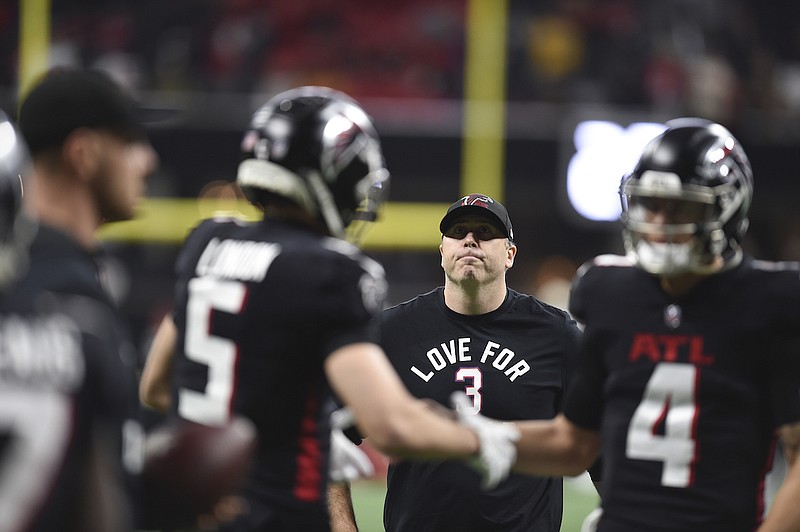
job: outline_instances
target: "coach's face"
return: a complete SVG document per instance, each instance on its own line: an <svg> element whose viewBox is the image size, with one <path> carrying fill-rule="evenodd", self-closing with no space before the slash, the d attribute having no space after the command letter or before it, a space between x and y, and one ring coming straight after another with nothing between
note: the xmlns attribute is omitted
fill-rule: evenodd
<svg viewBox="0 0 800 532"><path fill-rule="evenodd" d="M470 282L489 283L505 275L506 270L513 266L517 247L507 239L503 231L492 222L489 218L477 215L469 215L455 219L453 224L444 232L440 248L441 264L449 281L456 283Z"/></svg>

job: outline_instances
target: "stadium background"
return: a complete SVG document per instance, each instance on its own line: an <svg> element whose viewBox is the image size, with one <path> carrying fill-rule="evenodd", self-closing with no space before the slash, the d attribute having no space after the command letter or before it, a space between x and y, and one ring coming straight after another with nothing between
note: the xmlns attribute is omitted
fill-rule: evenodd
<svg viewBox="0 0 800 532"><path fill-rule="evenodd" d="M510 285L563 306L569 280L578 265L596 254L621 251L617 224L582 221L566 204L563 187L574 127L580 120L605 119L621 125L688 115L704 116L728 125L746 146L756 173L755 200L747 248L758 257L776 260L800 260L800 3L790 0L759 2L752 0L407 0L401 3L360 0L71 0L6 0L0 3L0 107L12 113L30 81L48 67L76 65L104 68L139 96L149 133L163 164L151 182L140 220L111 226L102 233L117 260L108 266L115 292L132 323L141 352L146 352L152 329L171 305L172 267L181 237L197 219L219 209L248 210L241 203L217 202L236 195L228 185L238 162L239 138L253 110L278 90L301 84L326 84L354 95L375 119L392 177L391 202L365 242L368 252L383 262L391 286L389 303L397 303L441 283L438 253L438 220L447 204L463 193L481 191L501 199L510 209L520 249L516 266L509 273ZM379 480L356 484L358 510L365 520L381 505ZM566 513L583 515L597 500L579 483L568 485ZM577 530L567 514L564 530Z"/></svg>

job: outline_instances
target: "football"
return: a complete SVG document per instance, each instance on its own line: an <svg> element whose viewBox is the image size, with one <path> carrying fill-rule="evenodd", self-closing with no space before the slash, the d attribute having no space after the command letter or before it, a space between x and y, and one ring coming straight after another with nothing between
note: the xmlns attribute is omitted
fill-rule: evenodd
<svg viewBox="0 0 800 532"><path fill-rule="evenodd" d="M222 497L233 494L242 487L250 469L256 450L257 436L255 427L247 418L235 417L223 426L208 426L183 420L170 420L152 430L145 441L145 454L142 478L143 509L148 521L163 526L193 525L200 514L211 514L214 506Z"/></svg>

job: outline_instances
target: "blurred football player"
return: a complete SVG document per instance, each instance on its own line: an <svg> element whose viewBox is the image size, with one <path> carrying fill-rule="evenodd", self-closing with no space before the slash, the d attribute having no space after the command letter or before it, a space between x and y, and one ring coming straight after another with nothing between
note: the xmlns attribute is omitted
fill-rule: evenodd
<svg viewBox="0 0 800 532"><path fill-rule="evenodd" d="M109 356L108 336L102 329L107 323L106 317L76 300L67 301L44 291L17 291L19 277L25 273L31 261L29 247L37 231L37 224L23 213L22 196L32 190L29 155L21 135L4 113L0 112L0 361L0 528L4 531L125 531L133 529L133 521L118 446L129 396L125 393L126 371L120 359Z"/></svg>
<svg viewBox="0 0 800 532"><path fill-rule="evenodd" d="M564 413L553 422L523 422L517 469L539 475L578 474L602 451L604 482L598 531L752 531L760 525L764 509L763 482L770 467L777 435L791 465L792 487L798 474L796 456L800 439L800 267L796 264L767 262L751 259L742 249L753 192L752 168L739 141L723 126L697 119L681 119L668 123L669 128L647 146L634 170L621 183L623 239L628 256L599 256L579 270L571 293L570 312L585 325L580 369L567 397ZM776 519L795 506L798 495L795 488L774 510ZM800 530L796 515L792 516L787 530Z"/></svg>
<svg viewBox="0 0 800 532"><path fill-rule="evenodd" d="M326 497L332 410L334 393L350 408L359 428L377 448L391 455L424 458L478 458L491 485L506 477L516 431L499 423L474 431L452 422L409 394L379 347L375 316L382 309L386 287L383 268L346 240L360 234L363 224L374 220L387 191L389 177L375 129L362 108L346 94L322 87L302 87L277 95L255 113L242 141L243 157L236 180L250 201L264 211L264 219L252 224L233 219L213 219L200 224L188 237L178 259L174 322L163 326L177 338L173 359L150 355L142 380L143 399L172 382L171 408L176 415L205 425L225 422L234 411L251 419L257 425L260 445L254 471L244 493L251 511L224 530L325 531L330 529ZM175 340L167 332L156 343L171 346Z"/></svg>
<svg viewBox="0 0 800 532"><path fill-rule="evenodd" d="M142 466L145 461L137 388L137 356L124 318L109 294L103 281L103 250L95 232L105 222L131 219L145 190L146 180L158 161L140 123L136 101L106 75L98 71L64 70L44 75L25 98L20 108L19 126L32 158L31 185L25 188L25 201L30 221L36 228L30 243L26 271L13 287L14 300L48 305L67 315L72 328L84 337L74 350L87 352L83 370L74 369L74 404L64 402L49 424L32 399L15 410L30 416L31 437L39 429L50 435L50 445L41 451L77 453L76 457L46 456L56 461L27 472L23 486L41 483L40 489L51 490L48 505L61 505L51 512L45 506L40 519L53 519L36 530L124 530L132 527L152 529L153 506L140 488ZM38 359L29 360L28 365L44 364L52 338L45 334L21 333L3 338L4 358L14 354L10 339L27 349L37 348ZM113 474L105 487L87 495L80 477L96 470L86 460L104 458ZM116 499L123 510L111 512L109 519L70 524L86 502L96 510L108 509L107 499ZM32 512L36 506L26 506L4 499L17 512ZM59 466L74 472L71 476L48 477ZM52 363L52 370L66 371L66 358ZM220 449L213 449L215 463L225 463ZM5 484L10 493L17 493L19 482ZM194 516L180 515L184 523L192 524ZM98 432L102 435L102 444L91 445ZM176 517L159 508L159 518ZM94 429L91 433L81 427L88 424ZM0 517L10 515L2 507ZM5 259L0 267L10 268ZM196 439L186 445L198 446ZM80 438L73 444L69 436ZM11 410L13 403L2 403Z"/></svg>
<svg viewBox="0 0 800 532"><path fill-rule="evenodd" d="M14 290L20 297L33 299L38 293L49 292L71 310L70 314L102 339L107 359L113 359L119 373L116 393L124 394L123 423L111 436L116 439L118 463L125 469L129 496L135 499L142 458L142 432L136 398L136 355L127 324L103 283L102 248L96 236L97 229L105 222L131 219L145 189L146 179L156 166L157 158L138 119L137 106L133 98L107 76L99 71L59 70L44 75L21 102L19 117L19 128L28 145L33 163L33 184L26 192L26 205L38 228L30 249L29 269Z"/></svg>

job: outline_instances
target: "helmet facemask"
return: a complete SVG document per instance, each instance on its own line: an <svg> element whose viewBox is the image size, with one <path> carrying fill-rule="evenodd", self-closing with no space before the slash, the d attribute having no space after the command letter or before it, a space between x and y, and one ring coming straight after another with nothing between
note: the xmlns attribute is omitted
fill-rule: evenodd
<svg viewBox="0 0 800 532"><path fill-rule="evenodd" d="M623 235L626 252L640 268L657 275L675 275L685 273L709 274L737 264L741 258L741 251L737 241L726 236L726 227L733 214L739 210L744 198L733 185L720 185L713 187L682 183L678 177L664 172L644 171L639 179L630 176L623 181L621 188Z"/></svg>
<svg viewBox="0 0 800 532"><path fill-rule="evenodd" d="M623 238L627 254L638 267L657 275L676 275L684 273L709 274L733 267L742 260L741 245L748 227L748 214L753 192L753 175L748 159L741 146L728 130L719 124L696 118L685 118L667 122L668 129L648 144L632 173L623 178L620 188L622 207Z"/></svg>
<svg viewBox="0 0 800 532"><path fill-rule="evenodd" d="M378 218L379 210L388 197L389 189L389 172L382 167L369 173L356 184L355 190L357 201L356 208L352 211L352 215L346 226L345 237L349 242L357 245L361 243L367 231Z"/></svg>
<svg viewBox="0 0 800 532"><path fill-rule="evenodd" d="M366 113L358 106L346 101L333 103L325 108L321 115L326 122L322 132L322 147L320 166L324 173L323 178L331 194L325 194L313 178L308 180L316 194L321 214L331 234L357 244L373 221L377 220L379 208L388 196L389 174L385 167L378 137Z"/></svg>

